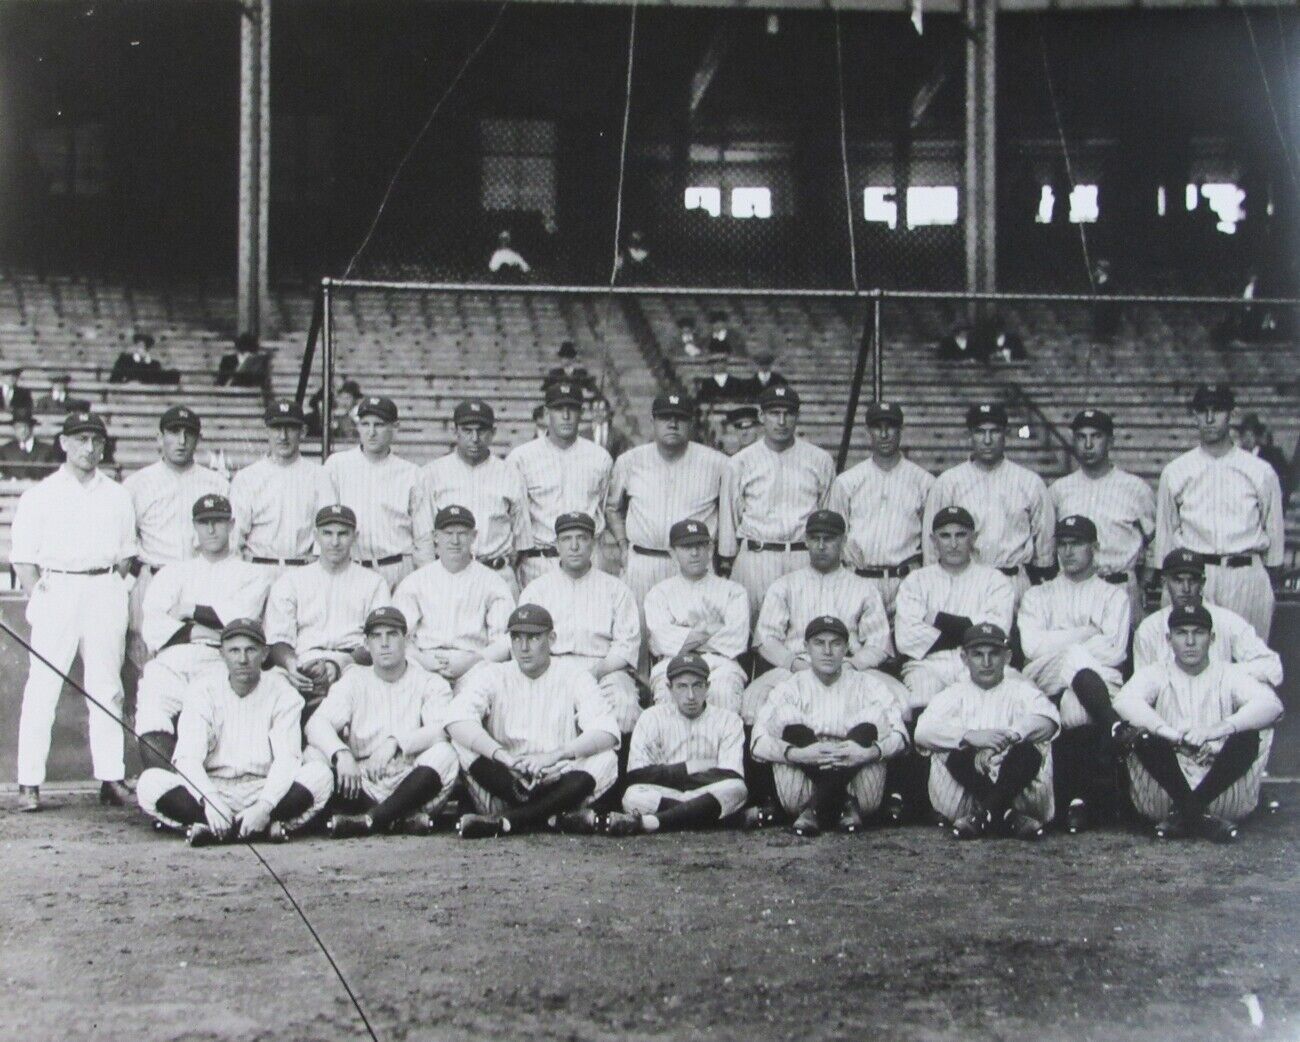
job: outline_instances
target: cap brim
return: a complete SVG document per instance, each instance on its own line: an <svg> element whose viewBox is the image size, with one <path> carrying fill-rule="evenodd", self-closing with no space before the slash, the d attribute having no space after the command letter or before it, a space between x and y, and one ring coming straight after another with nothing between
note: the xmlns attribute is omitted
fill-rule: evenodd
<svg viewBox="0 0 1300 1042"><path fill-rule="evenodd" d="M246 637L264 645L267 643L266 637L262 634L247 628L240 628L224 632L220 638L223 641L237 637Z"/></svg>
<svg viewBox="0 0 1300 1042"><path fill-rule="evenodd" d="M545 403L547 408L556 408L566 406L577 406L579 407L583 405L583 400L577 396L570 396L572 397L554 398Z"/></svg>
<svg viewBox="0 0 1300 1042"><path fill-rule="evenodd" d="M233 520L233 515L227 512L213 511L195 513L192 515L193 521L224 520Z"/></svg>
<svg viewBox="0 0 1300 1042"><path fill-rule="evenodd" d="M1007 649L1008 645L1005 641L1001 641L992 639L982 639L963 643L963 649L973 649L979 647L995 647L1001 649Z"/></svg>
<svg viewBox="0 0 1300 1042"><path fill-rule="evenodd" d="M265 424L272 427L285 426L305 427L306 423L305 419L290 417L279 416L266 419Z"/></svg>
<svg viewBox="0 0 1300 1042"><path fill-rule="evenodd" d="M543 624L528 622L530 623L517 623L508 627L508 633L530 633L535 634L548 632L552 627Z"/></svg>
<svg viewBox="0 0 1300 1042"><path fill-rule="evenodd" d="M671 673L667 674L667 678L670 682L680 676L692 675L702 679L707 680L709 676L709 671L692 667L680 668Z"/></svg>

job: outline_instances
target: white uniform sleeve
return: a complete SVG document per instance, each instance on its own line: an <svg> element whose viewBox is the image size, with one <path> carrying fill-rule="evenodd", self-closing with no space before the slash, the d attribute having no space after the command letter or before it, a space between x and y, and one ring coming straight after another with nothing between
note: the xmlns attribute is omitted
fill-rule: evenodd
<svg viewBox="0 0 1300 1042"><path fill-rule="evenodd" d="M957 749L968 729L959 713L960 702L956 694L949 689L939 693L921 713L917 720L914 736L916 749L927 752L944 752Z"/></svg>
<svg viewBox="0 0 1300 1042"><path fill-rule="evenodd" d="M1279 479L1272 467L1268 465L1264 480L1264 486L1260 491L1260 522L1269 544L1264 556L1264 564L1271 567L1281 566L1284 562L1285 550L1285 520Z"/></svg>
<svg viewBox="0 0 1300 1042"><path fill-rule="evenodd" d="M1225 672L1225 677L1231 685L1231 700L1234 711L1225 723L1230 723L1235 731L1255 731L1272 726L1283 714L1283 706L1278 696L1272 689L1256 680L1239 667L1229 667Z"/></svg>
<svg viewBox="0 0 1300 1042"><path fill-rule="evenodd" d="M629 588L619 581L613 604L614 614L611 645L608 654L619 657L629 666L635 669L640 657L641 635L641 625L640 616L634 596Z"/></svg>
<svg viewBox="0 0 1300 1042"><path fill-rule="evenodd" d="M994 570L991 580L990 588L980 610L976 612L972 618L973 623L991 623L998 626L1009 634L1015 615L1015 591L1007 577Z"/></svg>
<svg viewBox="0 0 1300 1042"><path fill-rule="evenodd" d="M751 745L754 758L762 762L784 763L789 744L781 737L785 727L797 721L797 714L791 698L793 679L782 683L772 690L756 718L752 733Z"/></svg>
<svg viewBox="0 0 1300 1042"><path fill-rule="evenodd" d="M185 624L168 614L179 602L180 580L177 567L165 566L153 576L146 589L142 607L142 636L150 652L155 655Z"/></svg>
<svg viewBox="0 0 1300 1042"><path fill-rule="evenodd" d="M740 522L741 486L740 466L737 457L730 457L724 467L720 493L717 541L717 550L719 557L732 558L736 556L738 548L737 533Z"/></svg>
<svg viewBox="0 0 1300 1042"><path fill-rule="evenodd" d="M1131 613L1131 602L1126 589L1115 586L1108 589L1100 622L1100 632L1084 639L1081 645L1105 666L1120 667L1127 655Z"/></svg>
<svg viewBox="0 0 1300 1042"><path fill-rule="evenodd" d="M753 643L756 648L770 642L787 645L798 641L803 635L793 635L789 632L792 614L788 598L788 583L783 581L783 577L771 585L764 596L754 631Z"/></svg>
<svg viewBox="0 0 1300 1042"><path fill-rule="evenodd" d="M1042 479L1034 475L1029 521L1034 543L1033 563L1040 568L1046 568L1055 563L1054 539L1055 517L1055 510L1052 500Z"/></svg>
<svg viewBox="0 0 1300 1042"><path fill-rule="evenodd" d="M305 735L308 743L330 759L338 751L349 747L340 736L351 724L355 711L354 690L361 676L362 670L348 670L331 688L305 726Z"/></svg>
<svg viewBox="0 0 1300 1042"><path fill-rule="evenodd" d="M1234 619L1227 628L1228 632L1221 635L1227 642L1232 662L1258 681L1276 688L1281 685L1283 678L1283 666L1280 656L1261 639L1254 627L1234 614Z"/></svg>
<svg viewBox="0 0 1300 1042"><path fill-rule="evenodd" d="M1149 616L1138 626L1135 633L1133 651L1135 672L1158 662L1161 655L1161 644L1165 639L1164 630L1159 624L1159 612L1157 615Z"/></svg>
<svg viewBox="0 0 1300 1042"><path fill-rule="evenodd" d="M1167 467L1161 474L1158 486L1156 504L1156 530L1154 546L1154 560L1159 564L1169 552L1177 547L1176 534L1179 522L1178 507Z"/></svg>
<svg viewBox="0 0 1300 1042"><path fill-rule="evenodd" d="M706 641L705 650L732 659L738 658L748 649L750 634L750 609L748 595L744 588L737 583L731 583L727 589L727 599L723 609L723 626Z"/></svg>
<svg viewBox="0 0 1300 1042"><path fill-rule="evenodd" d="M634 726L629 745L629 753L626 769L627 773L648 766L655 766L661 764L661 756L658 739L658 730L654 722L655 714L643 713Z"/></svg>
<svg viewBox="0 0 1300 1042"><path fill-rule="evenodd" d="M880 594L874 583L867 586L855 634L859 648L853 655L856 662L871 669L891 656L892 650L888 617Z"/></svg>
<svg viewBox="0 0 1300 1042"><path fill-rule="evenodd" d="M652 654L659 657L671 657L679 653L684 642L690 631L690 627L676 624L673 620L661 584L656 584L646 595L644 603L645 621Z"/></svg>
<svg viewBox="0 0 1300 1042"><path fill-rule="evenodd" d="M268 644L285 643L295 648L299 629L296 591L288 572L276 580L269 592L266 611L266 632Z"/></svg>
<svg viewBox="0 0 1300 1042"><path fill-rule="evenodd" d="M915 573L904 578L898 589L895 607L895 642L900 653L913 659L921 659L928 653L940 636L940 631L929 622L922 583L924 576L920 573Z"/></svg>
<svg viewBox="0 0 1300 1042"><path fill-rule="evenodd" d="M1162 667L1150 666L1136 672L1115 696L1113 706L1117 714L1127 722L1139 728L1154 732L1169 725L1154 708L1162 686Z"/></svg>

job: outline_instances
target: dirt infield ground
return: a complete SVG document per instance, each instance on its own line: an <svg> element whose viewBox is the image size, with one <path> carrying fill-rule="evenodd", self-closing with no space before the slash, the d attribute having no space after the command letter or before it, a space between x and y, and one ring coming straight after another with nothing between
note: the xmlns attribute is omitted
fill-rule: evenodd
<svg viewBox="0 0 1300 1042"><path fill-rule="evenodd" d="M1296 870L1300 785L1271 789L1285 803L1280 814L1258 817L1233 849L1192 842L1163 847L1132 833L1050 838L1036 848L1002 840L962 846L923 826L808 842L783 833L727 833L621 841L550 836L470 843L448 836L340 842L311 839L265 850L338 956L384 1040L540 1039L1278 1039L1300 1038L1300 874ZM1 1036L8 1039L340 1039L364 1036L303 927L247 850L190 851L181 841L157 836L137 815L100 809L84 796L64 796L39 817L0 812ZM1257 995L1265 1020L1252 1028L1245 995Z"/></svg>

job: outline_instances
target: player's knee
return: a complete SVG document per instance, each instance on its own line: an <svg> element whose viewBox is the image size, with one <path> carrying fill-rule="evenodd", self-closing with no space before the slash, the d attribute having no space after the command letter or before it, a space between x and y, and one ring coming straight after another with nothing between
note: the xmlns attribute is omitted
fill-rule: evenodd
<svg viewBox="0 0 1300 1042"><path fill-rule="evenodd" d="M722 807L722 817L726 817L741 809L748 800L748 791L743 779L736 778L722 781L711 787L710 792Z"/></svg>
<svg viewBox="0 0 1300 1042"><path fill-rule="evenodd" d="M650 786L634 784L628 787L623 796L622 803L623 809L627 813L653 814L658 808L660 801L660 795Z"/></svg>
<svg viewBox="0 0 1300 1042"><path fill-rule="evenodd" d="M311 794L313 811L321 809L332 793L334 786L332 773L327 764L313 760L303 762L294 776L294 781L302 786Z"/></svg>
<svg viewBox="0 0 1300 1042"><path fill-rule="evenodd" d="M167 792L183 783L179 776L170 770L157 767L149 767L143 771L138 779L136 793L137 801L142 810L151 815L157 815L157 801Z"/></svg>
<svg viewBox="0 0 1300 1042"><path fill-rule="evenodd" d="M444 789L449 788L455 781L459 772L458 758L454 750L448 742L442 741L436 743L417 757L415 761L416 766L430 767L438 776Z"/></svg>
<svg viewBox="0 0 1300 1042"><path fill-rule="evenodd" d="M853 726L848 732L846 738L861 746L870 746L878 740L879 733L875 724L865 722Z"/></svg>

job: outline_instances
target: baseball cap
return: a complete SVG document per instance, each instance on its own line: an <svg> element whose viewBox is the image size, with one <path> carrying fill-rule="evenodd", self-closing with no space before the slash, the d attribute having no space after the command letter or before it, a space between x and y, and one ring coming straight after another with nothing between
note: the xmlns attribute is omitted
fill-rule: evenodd
<svg viewBox="0 0 1300 1042"><path fill-rule="evenodd" d="M754 357L754 361L756 365L762 368L770 367L775 361L775 356L774 352L768 349L762 349L755 353Z"/></svg>
<svg viewBox="0 0 1300 1042"><path fill-rule="evenodd" d="M1229 385L1221 383L1211 385L1201 384L1195 390L1190 405L1191 410L1210 409L1230 411L1235 407L1236 402L1234 393Z"/></svg>
<svg viewBox="0 0 1300 1042"><path fill-rule="evenodd" d="M489 427L495 426L495 417L494 410L484 401L477 399L470 399L460 402L456 407L453 414L453 425L458 426L464 426L475 425Z"/></svg>
<svg viewBox="0 0 1300 1042"><path fill-rule="evenodd" d="M434 526L435 530L440 530L457 525L475 528L476 524L474 516L470 510L460 505L449 505L437 510Z"/></svg>
<svg viewBox="0 0 1300 1042"><path fill-rule="evenodd" d="M65 416L62 427L62 435L73 435L83 433L97 433L107 438L107 431L103 420L93 413L81 411L69 413Z"/></svg>
<svg viewBox="0 0 1300 1042"><path fill-rule="evenodd" d="M724 418L726 423L737 428L746 429L755 425L760 421L757 407L747 405L732 409L726 413Z"/></svg>
<svg viewBox="0 0 1300 1042"><path fill-rule="evenodd" d="M806 519L805 530L806 535L819 534L825 534L835 536L845 534L847 530L846 520L839 512L824 509L815 511Z"/></svg>
<svg viewBox="0 0 1300 1042"><path fill-rule="evenodd" d="M822 615L813 618L806 626L804 634L805 641L809 641L819 634L824 633L831 633L847 640L849 635L847 627L844 622L837 617L830 615Z"/></svg>
<svg viewBox="0 0 1300 1042"><path fill-rule="evenodd" d="M671 526L669 533L669 543L671 547L694 545L708 543L711 537L708 527L702 522L693 519L679 520Z"/></svg>
<svg viewBox="0 0 1300 1042"><path fill-rule="evenodd" d="M991 424L1006 428L1008 424L1008 416L1006 408L1002 403L993 402L971 405L967 410L964 423L968 429L973 429L983 425Z"/></svg>
<svg viewBox="0 0 1300 1042"><path fill-rule="evenodd" d="M710 669L705 659L696 652L687 652L676 655L669 663L666 670L666 675L669 681L679 675L690 673L707 679L710 674Z"/></svg>
<svg viewBox="0 0 1300 1042"><path fill-rule="evenodd" d="M264 421L267 426L305 426L306 422L302 408L297 402L286 400L272 402L265 412Z"/></svg>
<svg viewBox="0 0 1300 1042"><path fill-rule="evenodd" d="M567 405L581 406L583 402L581 390L573 383L566 381L558 381L548 385L545 391L545 403L547 407L557 408Z"/></svg>
<svg viewBox="0 0 1300 1042"><path fill-rule="evenodd" d="M344 524L354 529L357 527L357 519L354 511L350 507L340 504L333 504L321 508L316 514L314 523L316 527L331 523L339 523Z"/></svg>
<svg viewBox="0 0 1300 1042"><path fill-rule="evenodd" d="M1007 634L997 625L990 623L979 623L966 628L962 638L962 646L967 649L982 646L995 646L1001 648L1008 648L1008 641Z"/></svg>
<svg viewBox="0 0 1300 1042"><path fill-rule="evenodd" d="M399 609L393 606L382 606L370 612L364 622L363 630L367 635L374 629L384 625L395 626L404 634L408 632L408 624L404 613Z"/></svg>
<svg viewBox="0 0 1300 1042"><path fill-rule="evenodd" d="M567 512L559 515L554 524L554 530L557 536L563 532L572 529L580 529L594 535L596 527L595 522L591 516L582 512Z"/></svg>
<svg viewBox="0 0 1300 1042"><path fill-rule="evenodd" d="M1093 408L1088 408L1077 413L1071 423L1071 429L1076 432L1082 429L1096 429L1108 435L1113 434L1114 428L1113 418L1105 411Z"/></svg>
<svg viewBox="0 0 1300 1042"><path fill-rule="evenodd" d="M1201 556L1196 552L1183 548L1177 548L1166 554L1162 562L1162 572L1169 574L1194 574L1200 576L1205 576L1205 565Z"/></svg>
<svg viewBox="0 0 1300 1042"><path fill-rule="evenodd" d="M936 513L932 522L931 530L936 531L947 525L954 524L959 524L973 531L976 527L973 517L966 509L958 506L949 506L941 509Z"/></svg>
<svg viewBox="0 0 1300 1042"><path fill-rule="evenodd" d="M796 410L800 409L800 398L796 391L788 385L770 385L759 395L758 402L759 408L764 410L773 408L782 407Z"/></svg>
<svg viewBox="0 0 1300 1042"><path fill-rule="evenodd" d="M578 357L575 345L572 340L563 340L557 353L559 358L564 359L569 359Z"/></svg>
<svg viewBox="0 0 1300 1042"><path fill-rule="evenodd" d="M903 411L897 403L889 402L873 402L868 404L866 411L866 423L870 425L883 423L901 427L904 423Z"/></svg>
<svg viewBox="0 0 1300 1042"><path fill-rule="evenodd" d="M159 431L165 431L179 429L191 431L196 434L200 433L201 423L199 416L190 408L182 405L169 407L162 415L159 421Z"/></svg>
<svg viewBox="0 0 1300 1042"><path fill-rule="evenodd" d="M253 639L262 644L266 643L265 633L261 623L256 619L244 617L235 619L225 625L221 632L220 638L222 642L237 636L245 636Z"/></svg>
<svg viewBox="0 0 1300 1042"><path fill-rule="evenodd" d="M675 417L689 419L694 416L694 404L689 397L676 393L657 396L652 402L652 417L657 418L666 418Z"/></svg>
<svg viewBox="0 0 1300 1042"><path fill-rule="evenodd" d="M1212 617L1205 605L1188 605L1172 608L1167 624L1170 631L1182 626L1192 626L1209 630L1213 629Z"/></svg>
<svg viewBox="0 0 1300 1042"><path fill-rule="evenodd" d="M357 407L357 414L358 418L369 415L378 418L387 423L395 423L398 418L398 409L395 403L389 398L380 396L368 396L363 398Z"/></svg>
<svg viewBox="0 0 1300 1042"><path fill-rule="evenodd" d="M1094 522L1086 516L1078 515L1071 515L1058 520L1055 527L1055 539L1082 543L1093 543L1097 541L1098 535Z"/></svg>
<svg viewBox="0 0 1300 1042"><path fill-rule="evenodd" d="M230 520L233 516L232 505L226 497L214 494L207 494L196 499L192 507L192 517L194 521L211 520Z"/></svg>
<svg viewBox="0 0 1300 1042"><path fill-rule="evenodd" d="M511 613L506 627L508 632L544 633L554 629L554 625L552 617L546 609L536 604L522 604Z"/></svg>

